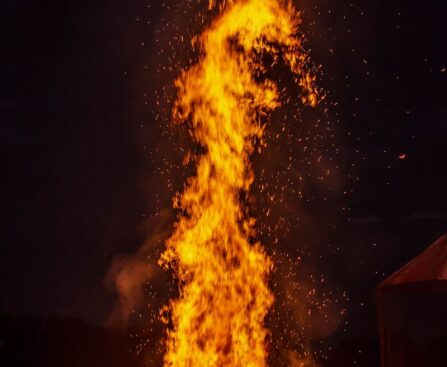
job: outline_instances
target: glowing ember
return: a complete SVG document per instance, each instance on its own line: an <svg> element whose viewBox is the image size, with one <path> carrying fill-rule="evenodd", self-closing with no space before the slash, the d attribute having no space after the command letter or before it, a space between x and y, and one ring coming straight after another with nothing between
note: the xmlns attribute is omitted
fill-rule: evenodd
<svg viewBox="0 0 447 367"><path fill-rule="evenodd" d="M303 103L315 106L317 99L313 78L305 69L308 56L301 49L302 39L296 35L300 17L291 4L276 0L230 0L220 6L220 14L198 39L201 50L200 62L182 73L176 82L178 97L174 113L176 120L190 122L192 138L203 147L204 153L198 158L196 175L189 179L186 189L177 199L175 204L182 212L160 261L164 266L173 268L179 280L180 296L168 306L173 328L167 331L165 366L188 367L215 366L265 366L267 354L266 345L267 330L264 326L264 319L273 301L273 296L267 286L267 277L272 268L272 262L259 243L253 243L255 220L249 216L241 200L248 191L254 178L249 159L255 148L255 141L261 141L263 133L261 118L269 111L279 106L277 85L270 80L258 80L266 70L261 60L263 53L271 54L274 64L281 57L289 66L303 90ZM210 0L210 8L214 8L214 2Z"/></svg>

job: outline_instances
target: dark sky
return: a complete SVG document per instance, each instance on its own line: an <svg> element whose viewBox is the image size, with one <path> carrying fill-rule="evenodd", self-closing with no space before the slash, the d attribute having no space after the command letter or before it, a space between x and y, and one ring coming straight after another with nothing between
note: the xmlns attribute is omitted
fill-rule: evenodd
<svg viewBox="0 0 447 367"><path fill-rule="evenodd" d="M172 55L167 44L174 35L193 32L194 27L186 29L193 18L182 19L184 5L173 2L103 0L74 2L54 1L7 0L1 3L0 27L2 40L0 110L2 153L1 208L2 236L0 258L0 311L17 315L71 315L102 324L113 306L116 297L105 289L104 280L114 256L136 251L158 220L149 218L170 206L172 193L182 185L182 175L163 161L163 152L174 151L182 137L164 129L168 107L157 104L172 93L172 81L184 50ZM314 257L328 256L326 274L336 274L335 284L353 294L347 305L352 329L374 328L372 288L447 230L447 103L447 35L445 24L447 5L438 1L369 1L302 0L296 6L304 10L303 23L314 62L322 65L321 84L328 93L328 116L336 131L338 186L337 199L326 205L307 203L306 217L321 233L313 252ZM320 197L319 187L313 187L309 197ZM175 161L178 157L174 154L166 159ZM198 10L189 8L187 15Z"/></svg>

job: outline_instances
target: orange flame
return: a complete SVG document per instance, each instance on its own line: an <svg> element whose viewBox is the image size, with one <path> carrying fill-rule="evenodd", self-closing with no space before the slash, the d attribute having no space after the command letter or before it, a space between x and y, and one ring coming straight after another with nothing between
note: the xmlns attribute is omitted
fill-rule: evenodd
<svg viewBox="0 0 447 367"><path fill-rule="evenodd" d="M164 366L188 367L218 366L265 367L267 355L266 342L268 332L264 325L264 319L273 302L273 296L267 285L267 277L274 264L259 243L253 243L255 221L241 202L241 197L248 192L254 178L250 163L250 155L255 151L255 140L262 141L264 127L260 119L269 111L280 105L277 84L270 80L258 81L266 70L260 58L266 53L272 55L275 64L281 56L289 66L303 90L303 103L315 106L317 99L314 78L305 68L309 56L302 51L302 39L296 35L300 20L299 15L290 3L277 0L228 0L220 6L220 14L198 38L201 54L198 63L182 73L176 82L178 93L174 116L181 121L190 121L192 138L203 147L205 152L198 158L196 175L189 179L185 190L176 200L175 205L182 213L160 259L162 265L173 268L179 280L180 296L171 302L168 308L173 326L167 332ZM210 8L215 7L214 2L210 0Z"/></svg>

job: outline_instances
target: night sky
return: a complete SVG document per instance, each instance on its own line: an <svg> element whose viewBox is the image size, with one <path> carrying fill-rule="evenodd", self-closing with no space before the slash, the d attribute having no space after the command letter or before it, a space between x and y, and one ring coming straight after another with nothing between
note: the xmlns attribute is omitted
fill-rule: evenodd
<svg viewBox="0 0 447 367"><path fill-rule="evenodd" d="M98 325L104 324L115 306L117 298L108 279L113 261L137 252L142 244L169 232L175 217L170 200L192 171L181 166L183 147L189 145L186 132L171 124L169 113L174 94L173 79L193 56L188 39L210 21L205 3L189 5L182 1L54 1L6 0L0 5L2 53L0 109L2 152L1 209L2 236L0 258L0 312L17 316L74 316ZM376 329L373 290L375 286L447 231L447 103L447 33L445 25L447 4L437 1L373 1L295 0L297 8L303 10L303 27L313 62L321 67L318 84L327 92L327 100L315 111L304 111L297 124L287 105L270 118L266 150L252 162L260 180L279 176L284 147L292 148L294 166L308 177L300 195L288 191L284 199L293 209L266 219L259 208L260 227L287 221L280 252L295 257L303 255L303 277L325 277L347 311L336 326L337 333L374 334ZM320 168L303 144L323 155L324 168L334 172L333 178L323 184L318 183ZM286 142L276 135L275 121L286 117L289 134ZM271 250L272 233L265 233L263 243ZM258 207L263 205L263 193L254 188ZM331 134L323 134L321 127L330 121ZM163 289L161 279L156 280L158 289ZM308 136L309 143L297 140Z"/></svg>

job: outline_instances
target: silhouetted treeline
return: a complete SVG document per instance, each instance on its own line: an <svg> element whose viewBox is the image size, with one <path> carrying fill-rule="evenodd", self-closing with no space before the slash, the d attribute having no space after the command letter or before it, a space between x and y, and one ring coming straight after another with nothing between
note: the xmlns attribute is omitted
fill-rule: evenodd
<svg viewBox="0 0 447 367"><path fill-rule="evenodd" d="M0 318L0 365L4 367L14 366L55 367L99 367L103 366L114 367L131 367L139 365L137 355L131 352L132 345L128 331L116 331L91 325L81 320L67 317L63 318L54 317L46 319L35 317L15 318L11 316L3 315Z"/></svg>

